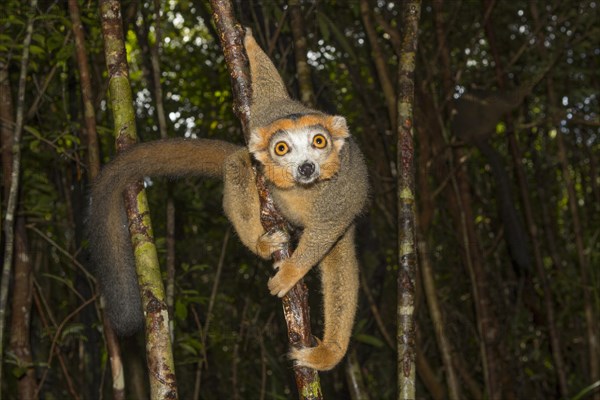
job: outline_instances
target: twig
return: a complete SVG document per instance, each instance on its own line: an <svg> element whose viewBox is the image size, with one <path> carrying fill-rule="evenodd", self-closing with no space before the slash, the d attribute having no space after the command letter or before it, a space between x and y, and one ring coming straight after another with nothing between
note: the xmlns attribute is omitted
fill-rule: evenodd
<svg viewBox="0 0 600 400"><path fill-rule="evenodd" d="M56 62L50 71L46 76L42 85L35 99L29 109L26 116L26 120L30 120L36 113L39 107L40 102L44 95L57 70L59 64L60 63ZM71 37L72 32L68 31L64 38L62 46L65 47L69 41Z"/></svg>
<svg viewBox="0 0 600 400"><path fill-rule="evenodd" d="M84 265L79 262L76 258L52 239L45 234L41 231L33 224L29 224L25 227L35 232L46 241L64 255L76 266L83 272L85 276L93 282L95 282L95 277L87 271Z"/></svg>
<svg viewBox="0 0 600 400"><path fill-rule="evenodd" d="M205 349L206 347L206 343L211 320L211 317L215 302L225 258L226 250L230 236L230 228L228 228L224 236L219 260L218 263L215 277L210 297L204 326L201 331L201 341ZM196 392L200 393L201 370L205 365L207 368L207 361L206 352L204 349L204 358L198 366L199 370L197 378L197 388Z"/></svg>
<svg viewBox="0 0 600 400"><path fill-rule="evenodd" d="M83 303L66 317L65 317L61 323L57 328L52 341L47 362L47 367L43 374L38 387L35 397L36 399L39 391L42 388L48 373L50 371L50 367L54 354L56 350L56 345L61 333L67 322L75 316L84 308L88 305L97 300L98 294L95 294L89 299Z"/></svg>
<svg viewBox="0 0 600 400"><path fill-rule="evenodd" d="M49 311L49 307L45 299L41 294L42 293L41 289L35 280L34 281L35 290L33 292L33 296L37 311L44 330L49 330L49 325L43 312L48 313L48 317L51 322L53 327L56 327L56 323ZM79 397L74 387L73 381L66 365L65 358L58 346L54 350L59 361L66 383L68 391L75 400ZM36 392L38 394L41 389L41 385L37 385ZM36 394L33 398L33 399L38 398Z"/></svg>
<svg viewBox="0 0 600 400"><path fill-rule="evenodd" d="M395 344L384 323L378 308L376 304L370 289L365 276L361 272L361 286L369 304L371 311L375 319L376 324L387 345L392 349L395 350Z"/></svg>

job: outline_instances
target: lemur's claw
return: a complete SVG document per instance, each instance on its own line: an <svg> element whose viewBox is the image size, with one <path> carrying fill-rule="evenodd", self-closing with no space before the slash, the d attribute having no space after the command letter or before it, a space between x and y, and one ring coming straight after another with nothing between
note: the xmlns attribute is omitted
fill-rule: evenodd
<svg viewBox="0 0 600 400"><path fill-rule="evenodd" d="M265 258L270 258L272 254L279 250L283 250L287 245L289 241L289 236L286 232L281 230L276 229L265 233L259 237L257 244L257 253Z"/></svg>
<svg viewBox="0 0 600 400"><path fill-rule="evenodd" d="M297 267L287 259L278 262L273 265L277 272L268 282L268 287L271 294L279 297L283 297L302 277L303 275L298 267Z"/></svg>

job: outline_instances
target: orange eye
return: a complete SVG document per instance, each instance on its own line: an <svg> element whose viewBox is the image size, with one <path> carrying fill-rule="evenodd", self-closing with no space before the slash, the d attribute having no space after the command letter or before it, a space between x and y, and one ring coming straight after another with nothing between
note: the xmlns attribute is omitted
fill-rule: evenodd
<svg viewBox="0 0 600 400"><path fill-rule="evenodd" d="M289 148L286 142L281 141L275 144L274 150L277 156L282 156L288 153L289 152Z"/></svg>
<svg viewBox="0 0 600 400"><path fill-rule="evenodd" d="M322 149L326 147L327 145L327 140L323 135L319 134L318 134L314 136L313 141L313 146L317 148L318 149Z"/></svg>

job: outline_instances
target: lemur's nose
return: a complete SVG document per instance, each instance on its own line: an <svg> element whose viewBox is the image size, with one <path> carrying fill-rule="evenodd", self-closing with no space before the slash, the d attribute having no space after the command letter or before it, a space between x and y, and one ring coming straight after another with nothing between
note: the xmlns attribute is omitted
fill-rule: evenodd
<svg viewBox="0 0 600 400"><path fill-rule="evenodd" d="M307 178L311 177L315 170L315 165L311 162L306 161L297 168L299 172L302 176Z"/></svg>

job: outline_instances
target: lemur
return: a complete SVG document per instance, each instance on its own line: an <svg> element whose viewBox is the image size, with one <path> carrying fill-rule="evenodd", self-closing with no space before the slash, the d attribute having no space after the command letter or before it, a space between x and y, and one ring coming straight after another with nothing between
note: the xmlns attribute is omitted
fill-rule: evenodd
<svg viewBox="0 0 600 400"><path fill-rule="evenodd" d="M316 347L293 349L290 354L296 365L329 371L346 355L357 305L359 271L354 244L354 222L365 206L368 195L367 169L361 152L350 136L345 119L310 109L290 98L280 76L271 61L248 32L243 40L250 64L252 95L250 110L250 135L248 147L241 147L224 141L203 139L168 139L139 144L120 154L105 167L92 186L87 228L91 257L106 305L106 312L116 332L121 335L130 335L143 326L142 308L122 194L126 185L145 176L204 176L224 179L223 209L243 244L260 257L268 259L290 239L283 231L265 232L261 224L259 200L251 158L257 159L259 173L264 174L276 207L289 222L303 230L297 246L291 257L275 263L276 274L267 282L270 293L282 297L314 266L319 264L324 298L324 335Z"/></svg>

